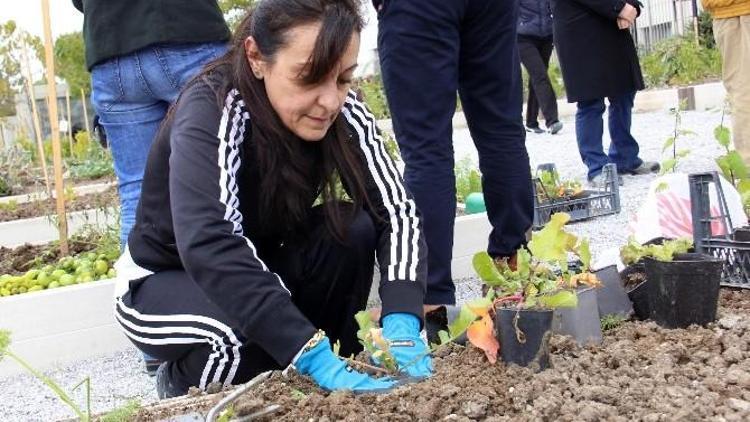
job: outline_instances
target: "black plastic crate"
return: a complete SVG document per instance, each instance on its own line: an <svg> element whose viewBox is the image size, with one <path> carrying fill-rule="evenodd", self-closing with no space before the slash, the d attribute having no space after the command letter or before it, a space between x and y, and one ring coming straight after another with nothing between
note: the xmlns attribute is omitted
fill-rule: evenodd
<svg viewBox="0 0 750 422"><path fill-rule="evenodd" d="M709 254L723 260L722 281L720 285L750 289L750 231L746 228L735 228L732 223L718 173L712 172L693 174L689 175L692 220L694 243L696 252ZM718 216L710 216L710 208L709 187L712 183L715 187L720 211ZM724 228L725 235L716 235L712 233L711 225L712 221L719 221Z"/></svg>
<svg viewBox="0 0 750 422"><path fill-rule="evenodd" d="M621 208L620 202L618 177L615 164L606 164L602 170L605 180L604 188L596 190L585 190L580 197L568 199L558 199L552 198L542 185L541 180L537 177L533 177L534 201L534 214L533 229L540 229L548 222L553 214L561 212L569 213L572 222L584 220L599 216L619 213ZM537 171L556 171L554 163L538 165Z"/></svg>

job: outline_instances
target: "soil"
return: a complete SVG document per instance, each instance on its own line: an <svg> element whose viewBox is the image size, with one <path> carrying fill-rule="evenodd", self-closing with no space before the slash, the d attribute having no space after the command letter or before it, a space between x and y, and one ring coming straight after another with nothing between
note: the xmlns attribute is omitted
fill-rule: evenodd
<svg viewBox="0 0 750 422"><path fill-rule="evenodd" d="M50 199L10 205L6 204L0 204L0 222L36 217L41 217L56 214L56 200L51 198ZM66 201L66 208L67 212L71 212L99 208L107 208L118 204L118 195L116 187L112 187L103 192L82 195L74 197L72 201Z"/></svg>
<svg viewBox="0 0 750 422"><path fill-rule="evenodd" d="M45 192L45 184L42 176L28 178L32 180L13 190L10 196L29 194L40 193ZM115 181L114 176L106 176L94 179L65 179L65 186L69 185L75 187L110 182ZM53 178L51 166L48 170L50 171L50 177ZM55 179L51 179L53 184Z"/></svg>
<svg viewBox="0 0 750 422"><path fill-rule="evenodd" d="M628 291L633 289L646 280L645 266L642 264L636 264L626 267L621 273L621 278L624 288Z"/></svg>
<svg viewBox="0 0 750 422"><path fill-rule="evenodd" d="M282 407L266 420L300 421L394 421L475 420L504 421L508 420L561 421L637 420L654 421L750 420L750 291L721 290L719 320L707 326L673 330L661 328L652 322L627 322L607 332L601 345L580 348L569 337L553 336L551 343L551 368L539 373L513 365L489 364L480 351L472 347L451 346L438 351L434 359L435 375L427 381L398 388L389 394L356 396L348 392L324 393L306 378L294 375L287 378L277 373L237 401L234 407L235 414L246 415L276 403ZM153 407L141 409L135 420L153 421L193 412L205 413L208 408L226 394L199 395L165 401Z"/></svg>
<svg viewBox="0 0 750 422"><path fill-rule="evenodd" d="M43 245L33 245L27 244L13 248L0 247L0 274L7 274L16 275L21 274L36 266L56 263L60 259L59 248L57 242L53 242ZM97 245L95 240L79 237L72 237L69 242L70 255L73 255L94 249Z"/></svg>

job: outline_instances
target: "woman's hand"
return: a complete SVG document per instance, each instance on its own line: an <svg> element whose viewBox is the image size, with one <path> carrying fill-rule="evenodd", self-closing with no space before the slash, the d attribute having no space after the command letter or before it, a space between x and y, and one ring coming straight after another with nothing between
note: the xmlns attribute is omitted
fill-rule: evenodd
<svg viewBox="0 0 750 422"><path fill-rule="evenodd" d="M383 336L389 343L390 350L396 361L400 370L412 377L419 378L425 378L431 376L433 371L431 357L425 341L420 335L419 327L420 325L419 320L416 316L406 313L394 313L388 315L382 320L383 328Z"/></svg>
<svg viewBox="0 0 750 422"><path fill-rule="evenodd" d="M384 392L394 387L395 383L388 379L377 379L363 373L351 369L342 358L332 352L329 339L323 335L319 341L301 354L294 365L299 373L310 376L321 388L329 391L338 390L349 390L356 393L377 392Z"/></svg>

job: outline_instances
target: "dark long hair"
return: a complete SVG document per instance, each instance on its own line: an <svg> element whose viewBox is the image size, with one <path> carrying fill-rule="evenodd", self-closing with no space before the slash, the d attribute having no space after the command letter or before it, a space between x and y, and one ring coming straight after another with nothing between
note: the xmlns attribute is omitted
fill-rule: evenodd
<svg viewBox="0 0 750 422"><path fill-rule="evenodd" d="M364 25L357 0L260 0L248 12L236 30L230 48L226 54L205 67L199 77L217 71L227 75L225 89L218 93L220 105L228 91L233 88L238 89L250 114L253 140L258 159L261 182L260 199L262 224L273 227L279 224L291 230L304 223L316 198L322 196L327 228L338 241L345 241L346 228L356 212L367 202L362 165L356 144L349 140L350 132L342 115L338 116L321 142L306 142L295 135L284 125L269 101L263 81L254 77L247 59L244 44L246 38L252 35L264 59L272 62L279 50L295 40L287 38L290 30L301 25L319 22L321 26L303 81L311 85L318 83L331 73L342 57L354 34L360 33ZM337 185L339 181L345 186L353 206L343 213L338 203Z"/></svg>

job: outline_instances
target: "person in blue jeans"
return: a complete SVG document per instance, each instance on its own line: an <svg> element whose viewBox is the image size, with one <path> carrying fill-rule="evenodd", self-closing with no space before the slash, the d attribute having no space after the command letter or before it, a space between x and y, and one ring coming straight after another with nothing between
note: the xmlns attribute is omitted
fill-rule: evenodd
<svg viewBox="0 0 750 422"><path fill-rule="evenodd" d="M136 208L141 194L141 186L149 151L156 133L170 106L177 98L182 87L208 62L224 54L230 33L216 0L172 0L169 8L151 0L73 0L73 5L84 14L83 33L86 51L86 64L91 73L92 91L91 100L105 133L112 154L120 201L121 215L120 241L124 248L135 221ZM145 356L147 371L153 375L160 362Z"/></svg>
<svg viewBox="0 0 750 422"><path fill-rule="evenodd" d="M428 274L425 310L429 312L444 310L444 305L455 305L455 286L452 279L451 266L456 205L452 121L458 92L472 138L477 148L488 218L493 228L489 236L488 253L495 258L510 258L526 240L526 233L532 224L533 204L531 178L522 117L522 96L521 73L517 44L518 0L373 0L379 18L378 49L384 87L393 120L394 132L405 164L404 179L423 217L424 231L428 249Z"/></svg>
<svg viewBox="0 0 750 422"><path fill-rule="evenodd" d="M575 120L577 141L581 157L588 170L587 177L592 187L602 187L605 182L602 170L607 163L615 163L618 174L640 175L658 172L660 165L655 162L643 161L639 156L639 145L631 133L631 116L636 91L643 89L644 85L636 48L629 30L640 12L640 2L636 0L558 0L553 3L553 33L569 103L578 103ZM605 110L605 97L609 102L608 122L611 142L607 155L603 149L603 114Z"/></svg>

